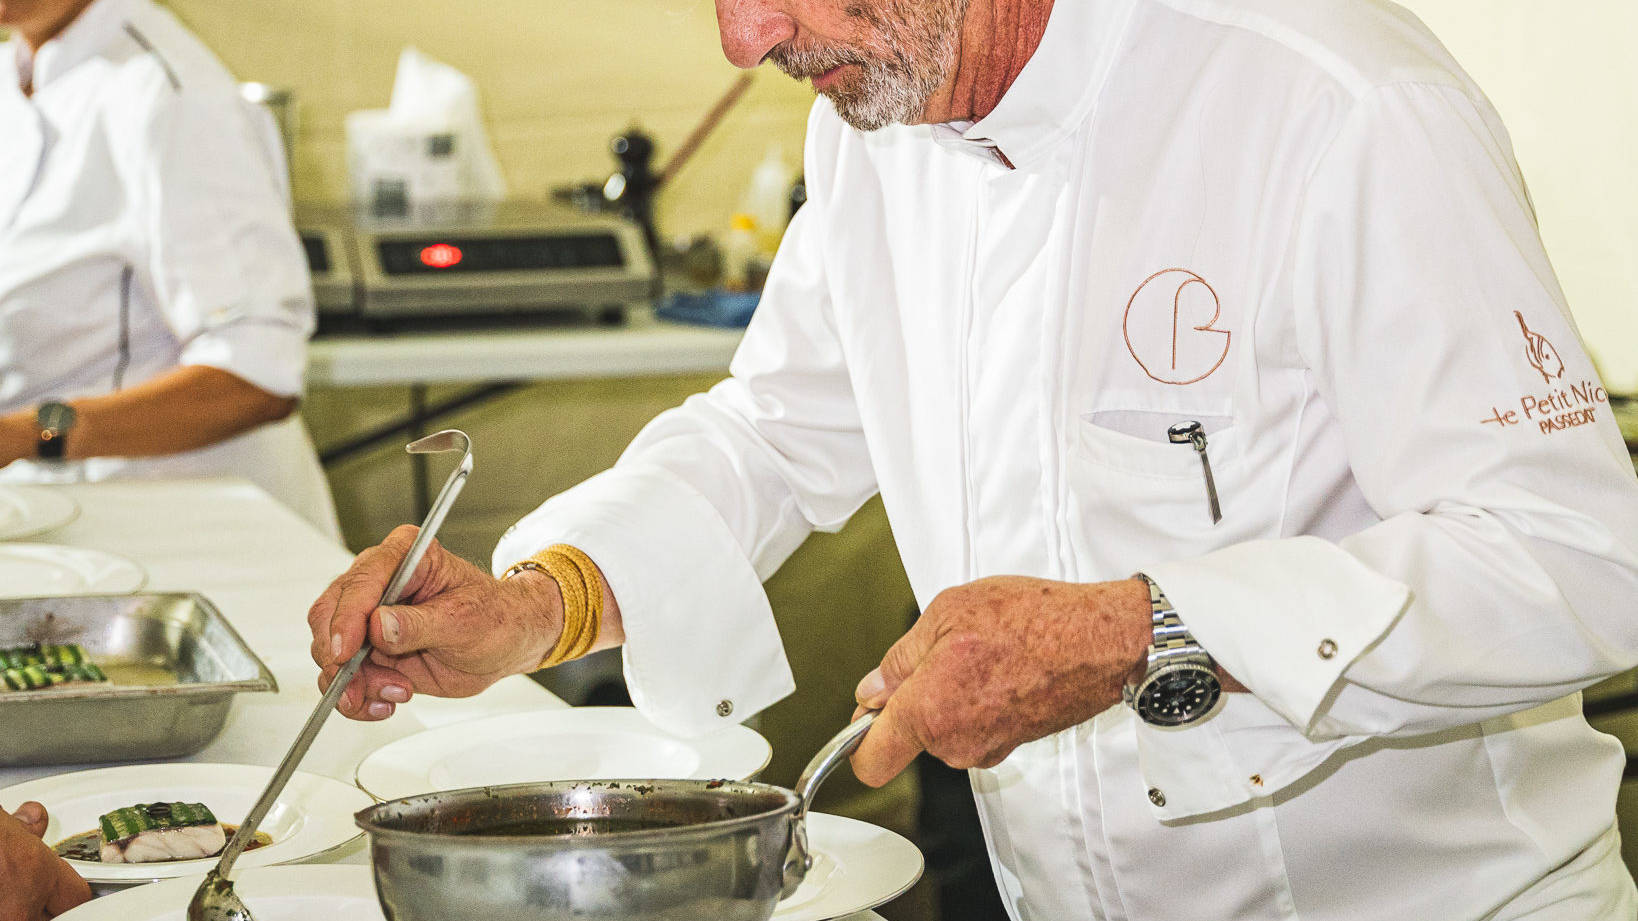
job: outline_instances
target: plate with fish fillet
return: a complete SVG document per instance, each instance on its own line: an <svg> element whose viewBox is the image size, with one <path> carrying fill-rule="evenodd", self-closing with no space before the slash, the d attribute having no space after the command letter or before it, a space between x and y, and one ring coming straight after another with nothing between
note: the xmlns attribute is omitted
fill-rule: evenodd
<svg viewBox="0 0 1638 921"><path fill-rule="evenodd" d="M103 884L129 884L201 874L208 871L268 781L272 768L232 764L163 763L107 768L46 777L0 790L0 806L9 811L30 800L44 804L50 816L45 839L88 882ZM247 848L237 865L248 868L305 860L349 845L362 836L352 821L353 813L372 804L368 796L347 783L299 771L272 807L253 844Z"/></svg>
<svg viewBox="0 0 1638 921"><path fill-rule="evenodd" d="M254 914L255 921L384 921L368 866L303 865L247 869L241 874L236 870L235 891ZM86 903L58 917L58 921L186 921L186 908L201 878L193 876L147 886L133 887Z"/></svg>

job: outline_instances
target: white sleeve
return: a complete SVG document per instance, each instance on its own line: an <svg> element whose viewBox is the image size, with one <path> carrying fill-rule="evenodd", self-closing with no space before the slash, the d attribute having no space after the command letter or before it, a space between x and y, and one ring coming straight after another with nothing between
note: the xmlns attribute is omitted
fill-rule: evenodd
<svg viewBox="0 0 1638 921"><path fill-rule="evenodd" d="M580 547L599 565L619 602L625 630L624 667L635 704L655 722L679 733L698 733L745 719L794 690L794 683L762 584L814 529L836 530L877 491L839 339L836 335L820 246L827 206L811 123L808 174L814 195L790 224L762 296L726 381L655 419L642 431L613 469L546 502L516 525L499 543L493 561L496 572L559 541Z"/></svg>
<svg viewBox="0 0 1638 921"><path fill-rule="evenodd" d="M213 87L166 89L160 95L148 124L139 179L150 255L146 269L165 319L182 344L181 365L208 365L230 372L275 395L292 396L301 394L308 339L314 329L314 308L305 257L291 222L281 179L268 159L267 125L241 100Z"/></svg>
<svg viewBox="0 0 1638 921"><path fill-rule="evenodd" d="M1360 102L1309 183L1291 274L1300 347L1319 393L1341 425L1353 475L1381 522L1335 543L1311 537L1259 541L1146 567L1203 646L1252 691L1196 731L1138 730L1146 780L1167 790L1166 819L1213 811L1272 793L1316 767L1338 749L1368 737L1425 733L1475 723L1547 703L1638 663L1638 485L1597 376L1582 347L1541 245L1522 180L1493 112L1454 87L1405 84L1381 88Z"/></svg>

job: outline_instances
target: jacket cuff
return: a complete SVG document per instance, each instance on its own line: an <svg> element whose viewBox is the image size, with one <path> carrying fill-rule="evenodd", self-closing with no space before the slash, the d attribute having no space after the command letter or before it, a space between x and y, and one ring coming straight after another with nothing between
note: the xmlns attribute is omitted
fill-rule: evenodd
<svg viewBox="0 0 1638 921"><path fill-rule="evenodd" d="M1189 560L1154 564L1143 568L1171 600L1183 624L1220 666L1299 732L1315 736L1316 720L1347 669L1391 628L1409 603L1409 587L1378 574L1335 545L1313 536L1241 543Z"/></svg>
<svg viewBox="0 0 1638 921"><path fill-rule="evenodd" d="M1319 742L1309 740L1250 693L1228 694L1221 710L1207 721L1195 727L1171 729L1148 725L1128 710L1127 714L1134 727L1140 772L1147 789L1152 814L1160 821L1176 821L1223 811L1275 793L1302 778L1356 739L1335 739Z"/></svg>
<svg viewBox="0 0 1638 921"><path fill-rule="evenodd" d="M661 468L640 463L624 463L552 499L514 525L499 542L492 561L496 574L556 543L568 543L584 551L600 568L619 604L624 632L624 671L634 704L655 724L678 735L700 735L746 719L794 691L794 682L765 592L744 551L714 507L683 480Z"/></svg>

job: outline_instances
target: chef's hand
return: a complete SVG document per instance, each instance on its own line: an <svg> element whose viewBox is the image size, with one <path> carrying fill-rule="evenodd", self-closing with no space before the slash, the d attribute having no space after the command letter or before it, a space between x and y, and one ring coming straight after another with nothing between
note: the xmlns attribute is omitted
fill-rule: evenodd
<svg viewBox="0 0 1638 921"><path fill-rule="evenodd" d="M40 921L54 917L89 900L91 896L89 884L41 840L47 826L47 812L38 802L23 803L12 815L0 809L0 891L0 921Z"/></svg>
<svg viewBox="0 0 1638 921"><path fill-rule="evenodd" d="M909 632L888 650L881 665L862 680L855 693L861 708L882 710L851 762L858 778L873 787L887 783L924 750L955 768L995 767L1020 745L1082 723L1120 701L1125 678L1144 657L1153 635L1148 588L1142 580L1079 584L1011 576L989 578L945 591L935 598ZM1225 690L1243 689L1225 676Z"/></svg>
<svg viewBox="0 0 1638 921"><path fill-rule="evenodd" d="M401 604L377 608L381 595L419 530L411 525L395 529L381 545L361 552L347 572L335 580L313 605L307 618L313 634L312 657L321 668L319 687L327 690L339 670L359 648L367 631L375 648L337 705L342 714L357 720L383 720L416 692L449 698L475 695L504 677L533 670L552 649L563 623L562 600L555 582L547 574L527 571L503 582L433 542L412 577Z"/></svg>

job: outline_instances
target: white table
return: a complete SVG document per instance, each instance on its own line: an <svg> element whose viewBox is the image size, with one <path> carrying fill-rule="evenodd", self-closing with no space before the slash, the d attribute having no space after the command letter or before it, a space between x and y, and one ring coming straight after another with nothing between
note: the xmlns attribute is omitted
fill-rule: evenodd
<svg viewBox="0 0 1638 921"><path fill-rule="evenodd" d="M308 384L331 387L636 377L725 371L744 331L687 325L656 319L649 310L633 310L625 324L615 327L587 326L375 335L320 336L309 344Z"/></svg>
<svg viewBox="0 0 1638 921"><path fill-rule="evenodd" d="M239 694L221 736L187 761L275 765L319 700L305 616L311 601L350 563L351 555L254 486L238 479L177 482L117 483L62 487L80 503L82 513L73 523L41 540L120 554L140 563L148 573L147 591L197 591L212 600L274 674L280 688L276 694ZM327 724L301 767L351 784L354 765L374 748L428 727L499 713L562 708L567 705L524 676L506 679L476 698L454 701L420 696L399 708L391 720L365 724L334 717ZM0 788L39 777L90 766L0 768ZM326 862L365 863L368 854L362 842L323 858ZM846 921L881 921L874 912L864 912Z"/></svg>
<svg viewBox="0 0 1638 921"><path fill-rule="evenodd" d="M42 538L51 542L107 551L131 558L148 570L148 591L197 591L212 600L276 677L278 693L238 695L223 733L201 752L185 760L274 765L320 699L305 616L311 602L352 559L348 553L248 482L224 479L177 482L99 484L62 487L81 504L82 515L65 529ZM421 697L401 707L393 720L365 724L334 717L325 727L302 768L352 783L352 767L368 752L392 740L453 720L521 710L561 708L567 706L530 680L517 675L478 697L460 702ZM0 768L0 787L71 769L75 766Z"/></svg>
<svg viewBox="0 0 1638 921"><path fill-rule="evenodd" d="M529 382L585 379L651 377L696 373L725 374L744 331L691 325L657 319L651 309L632 309L621 326L516 327L508 329L325 336L310 341L306 381L312 387L403 386L410 391L405 417L323 447L320 456L327 466L381 445L415 438L437 428L431 423L444 414L484 403ZM413 463L418 512L424 515L430 484L426 457L418 456ZM471 385L467 392L429 405L428 388L434 385Z"/></svg>

